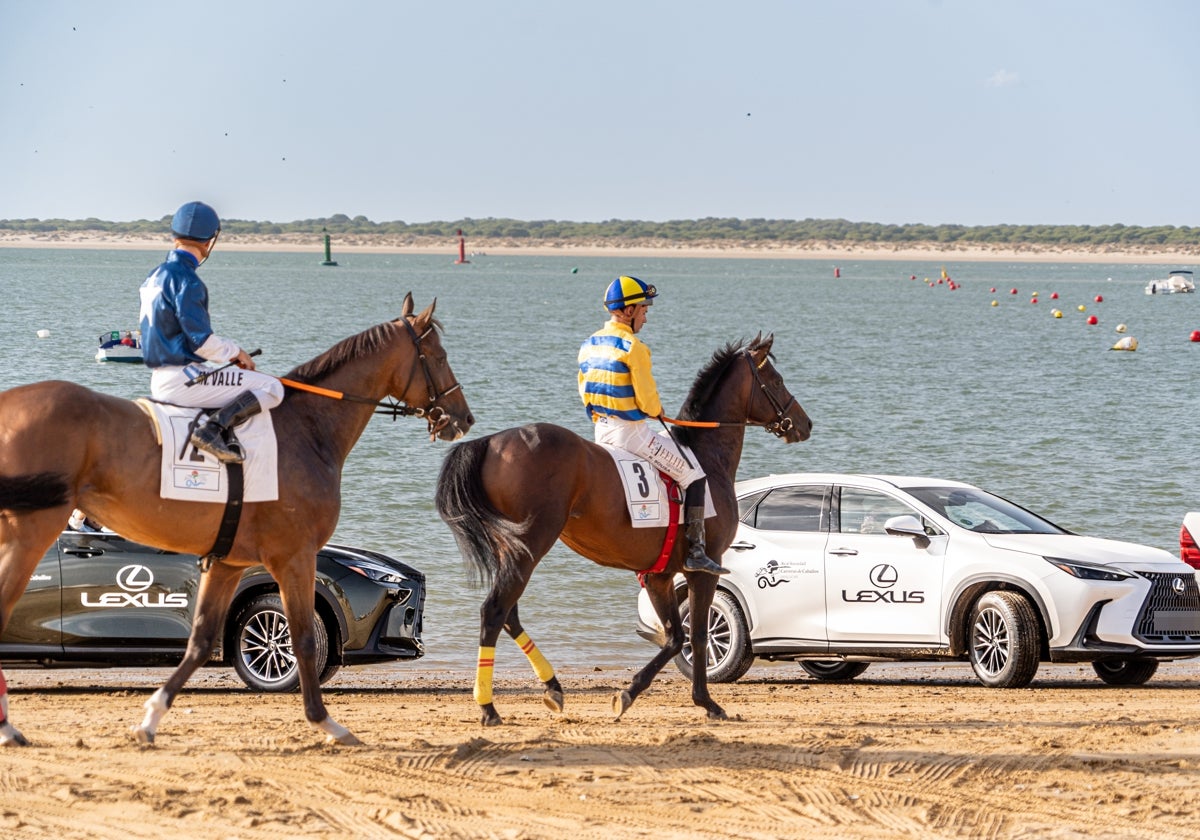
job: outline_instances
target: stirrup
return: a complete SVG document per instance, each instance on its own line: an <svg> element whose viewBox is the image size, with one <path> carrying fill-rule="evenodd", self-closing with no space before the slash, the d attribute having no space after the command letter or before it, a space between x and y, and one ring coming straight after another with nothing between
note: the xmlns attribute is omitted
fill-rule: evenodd
<svg viewBox="0 0 1200 840"><path fill-rule="evenodd" d="M221 430L210 425L205 426L194 431L190 438L190 443L197 448L213 456L219 461L226 463L244 463L245 455L239 442L235 441L227 442Z"/></svg>
<svg viewBox="0 0 1200 840"><path fill-rule="evenodd" d="M688 556L685 560L684 566L686 571L702 572L719 576L729 574L730 570L718 564L706 555L703 554L698 557Z"/></svg>

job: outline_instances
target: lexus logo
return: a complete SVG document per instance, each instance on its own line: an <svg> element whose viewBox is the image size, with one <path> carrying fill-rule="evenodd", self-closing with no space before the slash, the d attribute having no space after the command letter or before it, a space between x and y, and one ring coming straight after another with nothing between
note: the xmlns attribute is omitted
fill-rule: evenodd
<svg viewBox="0 0 1200 840"><path fill-rule="evenodd" d="M1177 577L1172 580L1172 588L1175 593L1180 595L1184 594L1186 588L1185 583L1182 578Z"/></svg>
<svg viewBox="0 0 1200 840"><path fill-rule="evenodd" d="M142 565L128 565L120 569L116 575L116 583L125 591L136 593L145 591L151 587L154 581L154 576L150 569Z"/></svg>
<svg viewBox="0 0 1200 840"><path fill-rule="evenodd" d="M885 564L875 566L870 572L869 577L871 584L880 588L889 588L895 585L898 580L898 573L895 567Z"/></svg>

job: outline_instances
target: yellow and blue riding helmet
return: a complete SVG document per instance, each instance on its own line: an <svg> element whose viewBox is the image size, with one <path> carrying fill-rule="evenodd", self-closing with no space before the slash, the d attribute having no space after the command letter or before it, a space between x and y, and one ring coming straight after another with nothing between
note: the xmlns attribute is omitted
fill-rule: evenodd
<svg viewBox="0 0 1200 840"><path fill-rule="evenodd" d="M605 307L611 311L616 311L635 304L652 305L653 299L658 295L655 286L646 283L636 277L628 276L620 276L609 285L605 293L604 302Z"/></svg>

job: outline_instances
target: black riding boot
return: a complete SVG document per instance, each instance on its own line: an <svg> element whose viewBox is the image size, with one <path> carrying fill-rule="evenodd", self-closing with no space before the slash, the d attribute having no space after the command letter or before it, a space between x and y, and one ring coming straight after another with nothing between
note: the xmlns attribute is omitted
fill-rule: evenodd
<svg viewBox="0 0 1200 840"><path fill-rule="evenodd" d="M240 393L228 404L212 415L205 425L196 429L190 437L190 443L197 448L214 456L220 461L239 463L244 462L245 454L240 444L232 434L233 427L261 412L261 404L253 392L247 390Z"/></svg>
<svg viewBox="0 0 1200 840"><path fill-rule="evenodd" d="M718 575L729 574L728 570L707 556L706 552L705 537L704 496L705 480L701 479L688 486L685 497L686 534L689 544L685 565L686 571L695 571Z"/></svg>

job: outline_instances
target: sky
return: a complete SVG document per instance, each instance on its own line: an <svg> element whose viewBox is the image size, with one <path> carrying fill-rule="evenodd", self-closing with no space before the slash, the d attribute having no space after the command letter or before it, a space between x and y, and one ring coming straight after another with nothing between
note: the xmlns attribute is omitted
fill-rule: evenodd
<svg viewBox="0 0 1200 840"><path fill-rule="evenodd" d="M529 220L665 220L728 217L938 224L1200 225L1200 173L1194 148L1200 136L1200 3L1096 0L761 0L583 0L329 1L223 0L195 3L0 0L0 219L159 219L187 200L207 200L225 218L281 222L342 215L407 223L495 217Z"/></svg>

